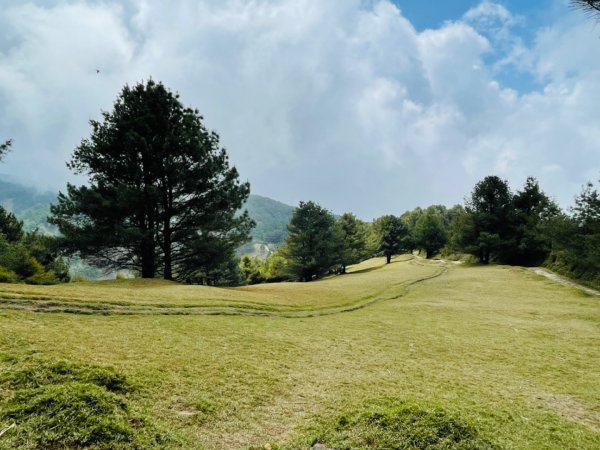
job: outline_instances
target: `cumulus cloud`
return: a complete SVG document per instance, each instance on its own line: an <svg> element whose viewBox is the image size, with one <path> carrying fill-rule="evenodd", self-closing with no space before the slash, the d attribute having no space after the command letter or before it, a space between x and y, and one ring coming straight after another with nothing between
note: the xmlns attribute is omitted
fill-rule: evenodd
<svg viewBox="0 0 600 450"><path fill-rule="evenodd" d="M0 86L0 136L15 137L15 149L1 170L17 175L24 182L60 189L71 176L63 165L78 142L89 134L88 120L109 107L123 85L152 77L179 92L184 102L200 109L209 127L216 129L243 177L250 180L255 192L291 203L311 198L338 212L353 211L366 218L427 204L461 202L476 181L492 172L509 179L516 188L529 175L539 176L545 189L567 204L583 183L598 176L597 95L600 89L600 60L593 28L569 16L539 31L533 46L525 46L516 31L524 21L499 4L486 1L466 12L461 20L419 33L391 1L253 0L184 0L171 4L156 0L130 0L126 2L86 1L23 4L14 1L0 11ZM537 92L520 92L502 85L501 70L521 70L545 87Z"/></svg>

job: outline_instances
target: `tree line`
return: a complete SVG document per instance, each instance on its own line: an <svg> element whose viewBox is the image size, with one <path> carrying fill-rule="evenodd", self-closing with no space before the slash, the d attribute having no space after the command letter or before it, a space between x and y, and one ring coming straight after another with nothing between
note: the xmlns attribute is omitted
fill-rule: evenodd
<svg viewBox="0 0 600 450"><path fill-rule="evenodd" d="M336 219L334 215L314 202L301 202L294 214L288 227L288 235L281 249L265 260L242 257L241 266L246 282L253 283L287 280L309 281L333 274L345 274L347 266L377 256L385 257L389 265L393 255L418 251L427 259L437 255L443 258L469 258L483 264L494 263L527 266L545 265L566 275L600 286L600 193L590 182L575 200L575 205L565 212L541 189L537 180L532 177L528 178L521 189L513 192L506 181L496 176L488 176L476 184L464 205L456 205L450 208L440 205L414 209L399 216L385 215L369 223L360 220L349 212Z"/></svg>
<svg viewBox="0 0 600 450"><path fill-rule="evenodd" d="M417 208L400 215L385 215L367 223L349 212L337 217L313 201L301 202L290 220L284 245L266 260L236 257L236 250L249 239L254 222L242 208L250 193L250 183L241 181L216 133L206 129L198 110L183 106L177 94L151 80L122 88L111 112L103 112L101 120L92 120L90 137L80 142L67 165L74 173L88 177L86 185L69 185L52 206L48 221L60 231L58 238L23 232L23 224L11 214L0 208L0 280L48 283L68 280L67 259L76 256L107 270L129 270L137 276L204 284L237 284L287 280L310 281L331 274L345 275L348 266L379 255L391 264L394 255L421 250L423 257L469 255L484 264L546 265L596 284L600 278L600 199L594 184L588 184L568 212L564 212L541 189L536 179L528 178L521 189L513 193L505 180L490 175L476 184L464 205ZM0 146L0 159L10 149L11 140Z"/></svg>

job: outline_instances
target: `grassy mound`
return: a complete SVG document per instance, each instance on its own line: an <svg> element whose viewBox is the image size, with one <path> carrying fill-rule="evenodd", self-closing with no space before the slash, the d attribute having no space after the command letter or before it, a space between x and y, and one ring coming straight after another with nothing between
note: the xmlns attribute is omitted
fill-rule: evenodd
<svg viewBox="0 0 600 450"><path fill-rule="evenodd" d="M0 377L0 387L9 391L0 404L0 423L16 425L0 439L0 448L55 449L63 448L82 449L128 449L160 447L166 437L154 431L148 421L131 413L126 393L133 389L124 376L111 369L73 364L63 361L40 361L32 359L21 362L16 360L10 361L5 360Z"/></svg>
<svg viewBox="0 0 600 450"><path fill-rule="evenodd" d="M318 433L312 440L312 444L319 443L338 450L363 449L411 450L495 450L500 448L480 435L476 428L465 420L451 415L441 409L425 409L412 405L398 405L390 407L370 408L369 410L342 416L335 422Z"/></svg>
<svg viewBox="0 0 600 450"><path fill-rule="evenodd" d="M30 359L23 362L13 361L13 365L0 373L0 384L12 389L32 389L51 384L58 384L75 381L93 384L102 387L111 392L124 394L134 389L123 375L110 368L75 364L64 361L50 361L35 359Z"/></svg>

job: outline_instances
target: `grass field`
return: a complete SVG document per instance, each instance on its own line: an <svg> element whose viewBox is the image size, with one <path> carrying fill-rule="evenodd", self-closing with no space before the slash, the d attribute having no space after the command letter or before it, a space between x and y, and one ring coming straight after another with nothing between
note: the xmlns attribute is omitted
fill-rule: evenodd
<svg viewBox="0 0 600 450"><path fill-rule="evenodd" d="M37 433L46 433L44 420L37 424L28 419L26 404L42 405L41 392L55 399L63 395L94 394L100 411L117 410L124 424L132 424L150 437L144 444L128 444L117 423L111 430L123 437L123 448L153 446L164 448L246 449L271 443L274 448L307 449L316 441L338 448L379 448L377 442L392 442L396 428L380 425L416 409L420 417L454 418L470 430L476 430L489 448L516 449L600 449L600 298L551 282L525 269L499 266L459 266L425 261L402 256L386 267L381 260L371 260L353 268L350 274L307 284L287 283L227 289L179 285L156 281L116 281L45 287L0 284L0 430L17 425L0 436L0 448L42 448ZM351 440L368 443L352 447ZM465 448L484 448L477 443Z"/></svg>

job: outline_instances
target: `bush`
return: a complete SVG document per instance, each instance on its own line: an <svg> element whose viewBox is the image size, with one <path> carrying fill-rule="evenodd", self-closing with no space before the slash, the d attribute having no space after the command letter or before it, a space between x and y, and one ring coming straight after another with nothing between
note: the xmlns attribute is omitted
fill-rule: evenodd
<svg viewBox="0 0 600 450"><path fill-rule="evenodd" d="M16 273L2 266L0 266L0 283L14 283L16 282L18 278Z"/></svg>
<svg viewBox="0 0 600 450"><path fill-rule="evenodd" d="M35 273L34 275L28 277L24 280L26 284L35 285L51 285L58 284L61 282L53 271L48 271L46 272L43 271Z"/></svg>

